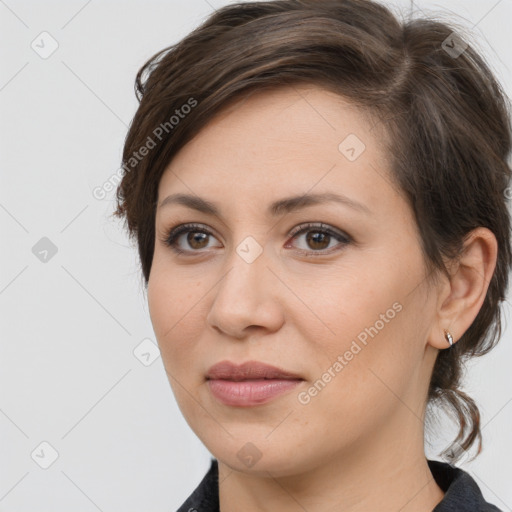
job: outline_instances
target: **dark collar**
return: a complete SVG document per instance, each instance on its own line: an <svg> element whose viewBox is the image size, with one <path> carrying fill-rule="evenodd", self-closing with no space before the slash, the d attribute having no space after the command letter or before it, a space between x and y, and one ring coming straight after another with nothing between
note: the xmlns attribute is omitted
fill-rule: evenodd
<svg viewBox="0 0 512 512"><path fill-rule="evenodd" d="M431 460L427 460L430 469L438 485L445 493L443 500L434 508L432 512L449 512L453 511L462 512L503 512L495 506L486 502L476 482L468 472L444 462Z"/></svg>
<svg viewBox="0 0 512 512"><path fill-rule="evenodd" d="M427 460L430 469L438 485L445 493L443 500L438 504L432 512L503 512L495 506L485 501L481 492L476 482L468 473L461 469L444 462ZM195 510L202 512L219 512L218 477L218 465L216 459L211 459L210 469L197 487L177 512L190 512Z"/></svg>

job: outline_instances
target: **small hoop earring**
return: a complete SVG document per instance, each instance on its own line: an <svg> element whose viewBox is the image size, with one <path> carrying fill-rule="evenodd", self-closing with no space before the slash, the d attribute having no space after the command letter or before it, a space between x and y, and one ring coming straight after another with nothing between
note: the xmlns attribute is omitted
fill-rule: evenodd
<svg viewBox="0 0 512 512"><path fill-rule="evenodd" d="M451 347L453 344L453 338L449 331L445 329L444 332L445 338Z"/></svg>

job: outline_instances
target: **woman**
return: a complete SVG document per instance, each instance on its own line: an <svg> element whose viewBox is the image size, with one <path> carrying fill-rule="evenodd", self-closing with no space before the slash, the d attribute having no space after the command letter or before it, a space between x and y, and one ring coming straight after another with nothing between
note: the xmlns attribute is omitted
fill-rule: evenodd
<svg viewBox="0 0 512 512"><path fill-rule="evenodd" d="M185 419L214 457L209 473L179 511L399 511L403 512L500 510L485 500L471 475L446 462L427 460L424 449L424 427L427 405L448 405L457 415L461 431L449 449L452 463L481 440L478 407L460 388L464 358L487 353L501 337L500 301L504 300L511 261L507 202L511 137L506 97L481 57L445 24L423 19L401 24L383 5L363 0L282 0L233 4L219 10L180 43L157 54L139 71L136 84L140 104L126 138L116 214L126 219L130 235L137 240L152 322L170 384Z"/></svg>

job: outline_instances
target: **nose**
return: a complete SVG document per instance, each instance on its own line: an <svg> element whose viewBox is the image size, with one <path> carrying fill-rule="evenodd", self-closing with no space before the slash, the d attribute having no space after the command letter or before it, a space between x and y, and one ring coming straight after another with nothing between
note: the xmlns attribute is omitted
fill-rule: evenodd
<svg viewBox="0 0 512 512"><path fill-rule="evenodd" d="M238 339L244 339L259 330L264 331L276 331L281 327L284 317L282 310L283 299L279 297L280 283L275 274L268 266L269 262L263 253L250 263L246 261L234 251L233 256L229 261L228 270L220 280L215 290L212 305L206 319L209 326L215 330L227 336Z"/></svg>

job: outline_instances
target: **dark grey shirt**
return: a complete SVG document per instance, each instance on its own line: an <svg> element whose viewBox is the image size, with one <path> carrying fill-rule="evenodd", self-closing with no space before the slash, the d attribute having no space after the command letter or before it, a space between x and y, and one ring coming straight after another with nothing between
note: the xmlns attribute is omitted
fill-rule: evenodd
<svg viewBox="0 0 512 512"><path fill-rule="evenodd" d="M504 512L495 506L485 501L481 492L476 482L468 473L461 469L443 462L428 460L428 464L436 482L445 494L443 499L432 512ZM194 491L178 510L177 512L219 512L218 477L218 465L216 459L212 459L210 469Z"/></svg>

